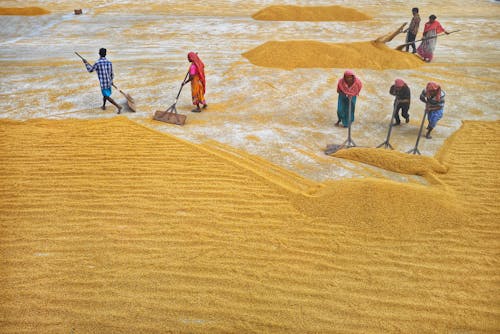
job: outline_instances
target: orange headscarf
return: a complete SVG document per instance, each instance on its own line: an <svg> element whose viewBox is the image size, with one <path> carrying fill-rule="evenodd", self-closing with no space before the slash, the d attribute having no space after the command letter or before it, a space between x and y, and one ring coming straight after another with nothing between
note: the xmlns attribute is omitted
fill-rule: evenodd
<svg viewBox="0 0 500 334"><path fill-rule="evenodd" d="M199 76L205 90L206 85L204 68L204 64L195 52L189 52L188 55L188 60L194 64L197 68Z"/></svg>
<svg viewBox="0 0 500 334"><path fill-rule="evenodd" d="M438 102L440 101L441 97L441 88L438 83L433 82L429 82L426 86L426 97L427 99L431 98L431 92L436 92L436 95L434 96L434 100Z"/></svg>
<svg viewBox="0 0 500 334"><path fill-rule="evenodd" d="M337 87L337 92L341 92L348 96L357 96L362 88L362 84L360 80L357 78L352 70L345 70L343 78L339 79ZM345 79L347 76L351 76L355 79L353 83L350 87L347 83Z"/></svg>

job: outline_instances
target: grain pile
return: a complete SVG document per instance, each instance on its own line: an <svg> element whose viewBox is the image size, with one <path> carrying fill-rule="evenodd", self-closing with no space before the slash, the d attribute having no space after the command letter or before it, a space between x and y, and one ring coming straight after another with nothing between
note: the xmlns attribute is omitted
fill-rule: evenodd
<svg viewBox="0 0 500 334"><path fill-rule="evenodd" d="M27 16L35 16L48 14L51 12L47 10L39 7L0 7L0 15L6 15Z"/></svg>
<svg viewBox="0 0 500 334"><path fill-rule="evenodd" d="M314 6L306 7L287 5L276 5L267 7L254 14L252 17L257 20L280 21L362 21L371 19L371 17L354 9L341 6Z"/></svg>
<svg viewBox="0 0 500 334"><path fill-rule="evenodd" d="M498 222L500 218L498 162L500 122L469 122L447 142L431 167L439 181L428 186L373 179L320 183L309 181L244 153L236 155L204 145L195 145L146 129L122 117L103 120L32 120L25 122L0 120L0 254L0 332L86 333L247 332L297 333L338 331L343 332L493 332L499 328L498 279L500 274ZM358 151L358 160L373 160L371 152ZM400 158L391 155L383 159L385 167ZM428 160L412 157L412 163L426 164Z"/></svg>
<svg viewBox="0 0 500 334"><path fill-rule="evenodd" d="M326 43L315 41L269 41L243 54L252 64L260 66L286 69L303 68L360 68L381 70L388 69L410 69L419 67L423 64L422 60L412 54L404 53L388 48L384 43L368 42L342 43Z"/></svg>

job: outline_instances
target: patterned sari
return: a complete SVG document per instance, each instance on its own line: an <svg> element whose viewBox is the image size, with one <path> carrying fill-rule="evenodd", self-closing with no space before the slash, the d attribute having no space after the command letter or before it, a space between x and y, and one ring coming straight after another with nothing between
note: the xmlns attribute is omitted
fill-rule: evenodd
<svg viewBox="0 0 500 334"><path fill-rule="evenodd" d="M434 22L427 22L425 25L423 35L423 40L418 48L417 47L417 52L424 60L428 62L432 61L434 52L437 42L437 35L445 31L445 30L437 20L432 21Z"/></svg>

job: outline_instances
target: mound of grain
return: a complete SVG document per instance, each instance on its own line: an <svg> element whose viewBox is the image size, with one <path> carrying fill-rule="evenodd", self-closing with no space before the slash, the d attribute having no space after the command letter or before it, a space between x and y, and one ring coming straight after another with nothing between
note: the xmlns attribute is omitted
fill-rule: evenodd
<svg viewBox="0 0 500 334"><path fill-rule="evenodd" d="M317 6L305 7L286 5L277 6L279 5L264 8L251 17L257 20L278 21L362 21L371 19L371 17L354 9L340 6Z"/></svg>
<svg viewBox="0 0 500 334"><path fill-rule="evenodd" d="M27 16L33 16L49 14L51 12L47 10L39 7L24 7L20 8L16 7L0 7L0 15L6 15Z"/></svg>
<svg viewBox="0 0 500 334"><path fill-rule="evenodd" d="M315 41L270 41L251 50L243 54L252 64L265 67L270 67L286 69L303 68L361 68L382 70L387 69L403 69L416 68L424 64L419 58L414 55L393 50L389 48L383 43L369 42L341 43L326 43Z"/></svg>

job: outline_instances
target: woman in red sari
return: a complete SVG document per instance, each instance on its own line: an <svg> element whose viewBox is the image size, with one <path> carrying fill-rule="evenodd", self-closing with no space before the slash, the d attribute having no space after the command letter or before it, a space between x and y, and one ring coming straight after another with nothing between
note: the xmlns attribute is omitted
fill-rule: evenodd
<svg viewBox="0 0 500 334"><path fill-rule="evenodd" d="M431 15L428 22L424 25L423 39L420 45L417 49L417 53L422 57L424 61L428 62L432 61L435 48L437 41L437 35L443 32L446 34L449 34L441 25L436 19L436 15Z"/></svg>
<svg viewBox="0 0 500 334"><path fill-rule="evenodd" d="M191 87L192 103L197 107L191 111L193 112L201 112L200 104L206 109L207 105L204 97L206 85L204 68L204 64L195 52L189 52L187 57L191 65L189 69L189 78L183 83L186 84L191 81Z"/></svg>

